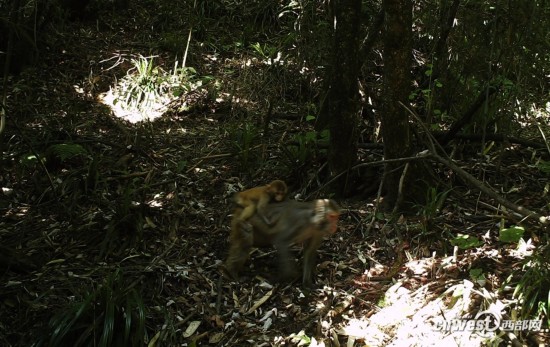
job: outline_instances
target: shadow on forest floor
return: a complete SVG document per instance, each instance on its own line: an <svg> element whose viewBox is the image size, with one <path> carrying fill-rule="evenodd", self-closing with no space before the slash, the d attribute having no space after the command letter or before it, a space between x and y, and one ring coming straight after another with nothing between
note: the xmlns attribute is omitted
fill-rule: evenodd
<svg viewBox="0 0 550 347"><path fill-rule="evenodd" d="M73 23L57 34L58 50L45 55L43 63L21 75L11 92L13 113L4 136L0 202L2 254L0 340L2 345L28 345L35 341L48 345L67 345L81 338L99 341L105 331L114 331L111 345L124 342L134 345L143 337L150 346L187 344L252 345L340 344L425 346L447 343L472 346L499 340L494 332L450 331L443 321L499 316L503 306L515 303L504 281L517 282L523 272L522 261L535 247L529 241L518 246L498 241L502 224L508 227L519 221L507 220L492 203L453 177L442 178L452 189L433 213L392 217L375 211L373 195L338 201L345 208L337 234L321 246L317 274L317 291L303 292L297 283L283 284L276 282L274 252L269 249L255 250L239 284L223 281L218 289L218 265L225 259L233 192L278 178L288 180L293 195L316 197L315 175L322 170L323 154L305 163L307 167L293 167L283 149L295 142L293 135L313 129L309 123L299 117L273 117L266 131L254 130L252 146L243 140L248 130L261 128L262 105L228 99L238 89L227 70L238 70L242 76L267 67L243 65L225 51L226 59L206 59L212 52L192 46L191 58L199 75L207 75L220 82L216 99L199 92L180 95L163 116L153 121L132 124L116 118L97 100L131 69L130 58L144 54L143 34L131 17L105 16L96 21ZM534 209L548 203L542 195L548 178L533 166L519 165L533 156L530 149L514 149L499 163L497 159L457 161L472 174L483 177L495 189L508 192L507 198ZM463 249L450 243L461 233L479 240L477 247ZM161 51L155 61L168 71L176 58ZM279 114L291 114L303 108L290 100L280 105ZM368 151L360 152L361 160L373 160ZM530 234L537 226L527 225Z"/></svg>

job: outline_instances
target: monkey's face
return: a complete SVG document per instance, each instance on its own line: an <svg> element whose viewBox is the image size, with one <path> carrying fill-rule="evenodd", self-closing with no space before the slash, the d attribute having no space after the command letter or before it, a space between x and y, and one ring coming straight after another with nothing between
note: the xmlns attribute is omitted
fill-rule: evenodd
<svg viewBox="0 0 550 347"><path fill-rule="evenodd" d="M278 180L275 180L268 185L269 187L270 194L273 200L280 202L284 200L287 194L287 188L286 184L282 181Z"/></svg>
<svg viewBox="0 0 550 347"><path fill-rule="evenodd" d="M277 190L274 195L274 200L278 202L279 202L283 201L286 195L286 193L285 191Z"/></svg>

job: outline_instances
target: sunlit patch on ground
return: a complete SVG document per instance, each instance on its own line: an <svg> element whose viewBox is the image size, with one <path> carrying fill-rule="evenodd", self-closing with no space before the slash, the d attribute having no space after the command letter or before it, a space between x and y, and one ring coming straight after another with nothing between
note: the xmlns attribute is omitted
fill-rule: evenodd
<svg viewBox="0 0 550 347"><path fill-rule="evenodd" d="M97 100L109 107L113 113L115 117L128 121L132 123L137 123L143 121L152 121L162 116L167 109L166 104L161 101L156 101L146 108L123 107L126 105L122 102L118 101L117 97L113 94L113 89L110 89L107 93L101 94Z"/></svg>
<svg viewBox="0 0 550 347"><path fill-rule="evenodd" d="M127 71L127 75L117 81L115 85L110 88L108 92L101 94L98 98L99 102L109 107L116 117L134 123L142 121L151 121L160 117L169 110L171 104L178 100L178 110L184 110L188 108L187 101L185 97L188 93L198 91L209 78L196 78L196 71L192 68L181 66L179 62L175 62L173 69L167 71L155 64L154 57L145 57L140 55L131 59L132 68Z"/></svg>

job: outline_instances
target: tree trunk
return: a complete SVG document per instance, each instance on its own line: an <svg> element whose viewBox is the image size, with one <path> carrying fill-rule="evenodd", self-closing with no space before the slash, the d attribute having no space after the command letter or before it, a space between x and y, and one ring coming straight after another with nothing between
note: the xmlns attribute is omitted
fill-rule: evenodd
<svg viewBox="0 0 550 347"><path fill-rule="evenodd" d="M330 144L328 157L331 176L339 174L351 168L357 159L358 123L358 84L359 62L358 51L359 47L358 38L361 10L361 0L340 0L334 2L334 37L331 64L327 78L329 87L321 117L328 121L330 132ZM350 187L348 184L347 175L345 175L335 182L335 191L340 195L346 195Z"/></svg>
<svg viewBox="0 0 550 347"><path fill-rule="evenodd" d="M408 156L412 153L411 137L407 111L399 103L408 104L407 100L410 93L411 83L412 39L412 2L408 0L383 0L385 14L384 47L383 55L384 63L382 131L384 143L384 154L386 160ZM401 201L411 201L411 196L416 190L415 183L410 182L411 177L419 178L420 170L410 163L400 189L400 180L406 165L395 162L395 164L386 164L384 186L386 193L384 200L384 206L389 209L402 208Z"/></svg>

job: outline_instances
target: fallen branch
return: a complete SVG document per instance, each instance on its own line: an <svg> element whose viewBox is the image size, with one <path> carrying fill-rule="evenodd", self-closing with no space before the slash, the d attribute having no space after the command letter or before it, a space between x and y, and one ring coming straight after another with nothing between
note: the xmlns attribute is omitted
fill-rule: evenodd
<svg viewBox="0 0 550 347"><path fill-rule="evenodd" d="M517 205L501 196L485 184L461 168L450 159L444 158L434 153L430 153L429 156L444 165L450 168L466 181L473 186L507 208L519 214L526 219L537 220L542 224L548 225L548 216L543 216L522 206Z"/></svg>
<svg viewBox="0 0 550 347"><path fill-rule="evenodd" d="M435 139L425 124L421 120L415 112L402 103L400 103L418 122L425 132L427 136L429 149L423 152L418 155L426 154L440 163L450 168L466 181L505 207L517 213L526 219L535 220L544 225L548 225L549 217L547 216L543 216L524 207L515 204L509 201L500 195L485 184L455 164L452 160L446 153L442 147ZM437 147L443 155L441 156L437 154Z"/></svg>

